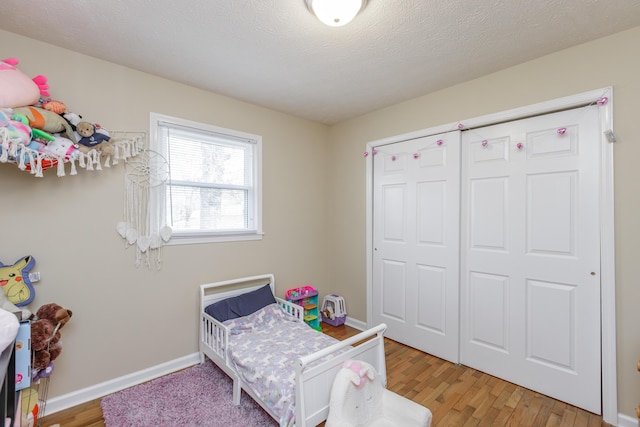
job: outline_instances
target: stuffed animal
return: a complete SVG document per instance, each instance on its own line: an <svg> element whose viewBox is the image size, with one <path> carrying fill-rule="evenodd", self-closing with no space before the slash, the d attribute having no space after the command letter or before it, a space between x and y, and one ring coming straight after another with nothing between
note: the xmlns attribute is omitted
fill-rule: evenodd
<svg viewBox="0 0 640 427"><path fill-rule="evenodd" d="M47 144L42 146L39 151L61 159L68 160L75 157L77 149L75 145L72 141L67 138L63 137L58 134L53 134L54 140Z"/></svg>
<svg viewBox="0 0 640 427"><path fill-rule="evenodd" d="M27 146L33 138L34 139L53 140L54 138L47 133L41 130L31 128L27 119L24 115L15 113L9 115L7 111L0 111L0 127L5 128L8 132L8 136L11 141L15 143L19 143Z"/></svg>
<svg viewBox="0 0 640 427"><path fill-rule="evenodd" d="M63 307L55 303L50 303L42 306L37 310L36 315L39 319L46 319L50 320L53 324L60 324L59 329L66 325L71 318L73 314L71 310L63 308Z"/></svg>
<svg viewBox="0 0 640 427"><path fill-rule="evenodd" d="M114 150L111 142L110 144L110 137L107 131L86 121L79 121L76 126L76 136L80 151L86 153L94 148L99 151L104 155L112 155Z"/></svg>
<svg viewBox="0 0 640 427"><path fill-rule="evenodd" d="M31 338L32 360L32 378L42 377L47 373L39 374L43 370L53 371L52 362L61 354L62 350L59 342L61 337L60 330L70 319L72 315L72 311L64 308L56 303L42 305L36 312L36 320L31 323Z"/></svg>
<svg viewBox="0 0 640 427"><path fill-rule="evenodd" d="M39 129L49 133L63 133L65 137L71 140L75 143L76 139L73 129L67 121L60 115L42 108L34 107L22 107L13 109L14 114L22 114L27 117L29 124L32 128Z"/></svg>
<svg viewBox="0 0 640 427"><path fill-rule="evenodd" d="M46 99L42 101L42 107L46 110L51 111L57 114L62 115L67 112L67 107L63 102L55 100L47 99Z"/></svg>
<svg viewBox="0 0 640 427"><path fill-rule="evenodd" d="M63 114L62 115L64 119L68 122L74 131L76 130L76 127L78 123L82 121L82 116L76 113L75 113L68 111Z"/></svg>
<svg viewBox="0 0 640 427"><path fill-rule="evenodd" d="M32 382L36 382L43 378L47 378L50 377L53 372L54 368L54 366L53 362L51 362L44 368L39 370L37 369L32 369L31 372L31 378Z"/></svg>
<svg viewBox="0 0 640 427"><path fill-rule="evenodd" d="M37 371L44 369L52 362L52 351L55 356L60 354L61 350L58 344L61 335L56 331L55 327L51 321L47 319L39 319L31 323L31 339L32 361L32 368Z"/></svg>
<svg viewBox="0 0 640 427"><path fill-rule="evenodd" d="M0 262L0 285L8 300L19 307L25 306L32 302L35 297L35 291L29 277L29 272L35 264L35 258L29 255L18 260L12 265L5 265Z"/></svg>
<svg viewBox="0 0 640 427"><path fill-rule="evenodd" d="M54 140L53 136L41 130L30 127L27 119L24 115L18 114L12 114L10 117L7 112L0 110L0 152L0 162L12 162L17 164L19 168L24 169L29 168L31 162L38 157L37 153L45 146L45 142ZM4 133L7 137L2 136Z"/></svg>
<svg viewBox="0 0 640 427"><path fill-rule="evenodd" d="M0 108L10 108L33 105L37 103L41 96L49 96L48 90L47 77L40 75L31 79L15 67L20 62L14 58L0 60Z"/></svg>
<svg viewBox="0 0 640 427"><path fill-rule="evenodd" d="M109 133L95 125L90 123L86 121L80 121L76 126L76 131L79 136L78 143L87 146L92 147L97 145L103 142L111 140L110 139Z"/></svg>

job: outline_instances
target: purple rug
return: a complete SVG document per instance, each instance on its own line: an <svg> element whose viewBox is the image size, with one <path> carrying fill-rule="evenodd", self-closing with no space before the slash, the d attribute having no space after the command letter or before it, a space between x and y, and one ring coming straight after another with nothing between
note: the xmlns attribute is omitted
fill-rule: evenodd
<svg viewBox="0 0 640 427"><path fill-rule="evenodd" d="M159 378L148 383L132 387L105 397L100 401L106 427L231 427L235 426L250 427L271 427L279 425L263 409L243 392L240 407L232 404L232 380L208 359L204 364L191 367L182 371Z"/></svg>

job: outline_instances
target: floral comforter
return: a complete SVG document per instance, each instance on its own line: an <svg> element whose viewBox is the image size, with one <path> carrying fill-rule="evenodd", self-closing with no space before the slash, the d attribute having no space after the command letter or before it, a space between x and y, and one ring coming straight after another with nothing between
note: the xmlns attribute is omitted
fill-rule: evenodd
<svg viewBox="0 0 640 427"><path fill-rule="evenodd" d="M337 342L336 339L315 330L284 312L277 304L271 304L248 316L232 319L223 323L231 329L229 341L229 356L237 371L264 403L278 416L281 427L290 427L295 425L295 362L302 356L310 354Z"/></svg>

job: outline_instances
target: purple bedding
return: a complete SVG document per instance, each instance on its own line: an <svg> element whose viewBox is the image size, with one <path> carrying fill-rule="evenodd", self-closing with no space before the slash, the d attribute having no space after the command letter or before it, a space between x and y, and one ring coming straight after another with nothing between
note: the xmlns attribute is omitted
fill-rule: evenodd
<svg viewBox="0 0 640 427"><path fill-rule="evenodd" d="M279 418L280 427L292 427L295 423L295 362L300 356L308 355L337 342L337 340L313 329L306 324L298 321L286 313L276 304L271 304L248 316L225 321L224 324L231 329L228 354L238 373L257 395ZM330 354L324 361L335 356Z"/></svg>

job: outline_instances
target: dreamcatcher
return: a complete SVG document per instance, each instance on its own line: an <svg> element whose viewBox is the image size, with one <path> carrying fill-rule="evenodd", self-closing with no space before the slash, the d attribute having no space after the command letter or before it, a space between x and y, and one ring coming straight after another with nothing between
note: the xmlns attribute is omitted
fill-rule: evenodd
<svg viewBox="0 0 640 427"><path fill-rule="evenodd" d="M172 229L164 223L164 214L161 209L151 209L160 198L164 197L165 184L169 178L169 165L166 159L156 151L144 149L137 156L128 159L125 168L125 186L124 221L117 223L117 231L126 241L127 247L136 246L136 267L144 260L149 267L153 260L150 253L155 253L155 259L158 270L161 266L161 247L171 239Z"/></svg>

